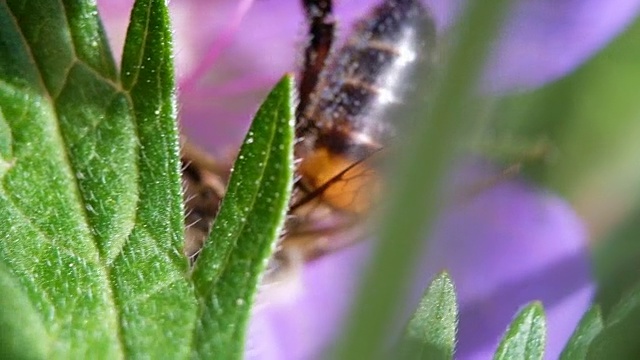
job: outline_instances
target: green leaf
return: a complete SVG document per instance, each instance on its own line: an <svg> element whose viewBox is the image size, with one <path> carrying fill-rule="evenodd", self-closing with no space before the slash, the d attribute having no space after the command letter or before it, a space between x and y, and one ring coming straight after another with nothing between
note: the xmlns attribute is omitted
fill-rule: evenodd
<svg viewBox="0 0 640 360"><path fill-rule="evenodd" d="M293 92L294 87L292 77L286 76L276 85L257 113L235 163L229 185L211 234L196 262L193 277L200 304L198 326L195 332L193 356L198 358L239 359L243 355L245 326L257 287L258 281L281 230L286 214L293 176Z"/></svg>
<svg viewBox="0 0 640 360"><path fill-rule="evenodd" d="M562 353L560 359L563 360L582 360L586 359L589 344L603 328L603 323L599 306L594 306L585 313L577 327L569 340Z"/></svg>
<svg viewBox="0 0 640 360"><path fill-rule="evenodd" d="M48 348L52 345L48 339L47 331L39 317L38 312L19 282L5 266L4 262L0 261L0 287L2 294L0 298L0 327L3 331L0 335L0 347L3 355L11 358L34 359L47 359Z"/></svg>
<svg viewBox="0 0 640 360"><path fill-rule="evenodd" d="M599 304L605 317L610 313L612 308L640 281L640 268L637 263L640 256L640 221L640 208L637 204L636 209L629 214L624 222L620 224L601 240L594 244L593 253L594 272L597 280L597 292L595 302Z"/></svg>
<svg viewBox="0 0 640 360"><path fill-rule="evenodd" d="M127 354L155 358L180 358L189 355L197 307L192 284L187 280L188 263L182 251L184 244L184 231L179 154L171 32L169 15L165 0L137 0L134 6L123 53L121 76L123 86L129 93L133 106L137 138L140 145L137 160L139 199L136 205L136 222L119 257L114 260L112 273L116 295L119 300L122 337ZM160 345L157 339L164 339Z"/></svg>
<svg viewBox="0 0 640 360"><path fill-rule="evenodd" d="M15 325L28 320L28 330L9 325L10 331L3 331L2 342L15 352L2 354L9 357L62 358L182 357L188 355L196 308L192 289L185 277L187 262L181 253L183 230L169 20L164 1L138 1L123 60L123 72L135 75L124 88L118 84L115 67L93 1L10 1L0 3L0 144L0 224L0 283L5 305L0 312L0 323ZM19 301L21 311L11 311ZM142 50L133 54L131 47Z"/></svg>
<svg viewBox="0 0 640 360"><path fill-rule="evenodd" d="M433 280L419 304L405 331L401 346L401 352L404 358L411 359L451 359L453 355L458 317L458 312L454 284L447 273L443 272Z"/></svg>
<svg viewBox="0 0 640 360"><path fill-rule="evenodd" d="M521 310L512 322L506 332L494 356L495 360L540 359L544 357L546 329L544 311L542 305L538 302L533 302Z"/></svg>
<svg viewBox="0 0 640 360"><path fill-rule="evenodd" d="M637 359L640 355L640 342L638 342L638 334L640 331L640 284L637 284L612 310L610 315L605 320L605 325L601 332L594 338L589 347L587 359Z"/></svg>

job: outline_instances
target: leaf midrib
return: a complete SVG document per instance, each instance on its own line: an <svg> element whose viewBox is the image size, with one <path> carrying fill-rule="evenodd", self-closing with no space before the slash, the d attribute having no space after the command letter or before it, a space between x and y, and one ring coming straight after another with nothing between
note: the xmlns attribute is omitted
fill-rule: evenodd
<svg viewBox="0 0 640 360"><path fill-rule="evenodd" d="M50 138L61 150L62 159L67 168L67 175L72 179L73 195L76 199L75 203L79 206L79 213L86 227L86 235L91 241L94 253L99 260L96 266L103 274L107 286L100 287L106 291L105 295L108 300L112 310L116 317L116 326L113 330L118 341L118 346L121 358L126 358L126 343L123 338L124 331L122 325L122 318L117 303L115 295L116 290L114 285L115 281L112 276L109 266L101 256L98 245L100 239L89 229L93 228L87 210L87 202L75 174L76 170L72 163L68 145L64 139L61 128L60 115L55 105L59 94L54 96L50 92L45 83L42 74L41 65L34 56L31 45L27 40L19 23L15 20L16 18L8 4L5 4L10 12L25 46L26 52L37 69L36 77L42 90L43 97L48 99L55 128L55 132ZM122 93L126 98L130 106L131 114L136 135L138 135L136 123L136 115L133 109L133 103L129 92L123 90L121 86L106 78L98 71L78 57L74 41L71 41L73 59L66 70L65 83L59 88L64 89L67 84L69 73L76 65L80 64L91 70L97 77L114 88L116 93ZM66 10L63 15L67 25L65 29L72 40L69 23ZM48 238L39 227L30 220L29 221L38 232L43 234L43 238ZM24 212L11 201L15 208L26 218ZM138 146L138 154L135 166L138 172L139 150ZM128 240L133 230L134 225L126 236ZM137 212L133 223L137 224ZM63 3L59 1L60 7L65 8ZM137 187L141 187L138 180ZM43 325L47 323L42 319Z"/></svg>
<svg viewBox="0 0 640 360"><path fill-rule="evenodd" d="M255 207L255 204L261 189L265 186L262 181L272 155L272 151L267 151L263 164L264 164L260 169L260 174L258 178L260 185L251 198L249 210L250 208L252 210L246 213L248 215L252 214ZM220 267L220 270L212 280L211 289L210 293L216 285L219 280L224 274L229 264L233 251L228 251L225 256L222 262L223 266ZM238 231L233 237L233 247L237 247L238 240L244 232L249 222L247 218L247 221L243 221L240 226ZM270 128L270 134L269 141L266 143L269 145L273 144L277 130L277 127L275 123ZM278 100L274 118L279 118L280 109L282 108L282 100Z"/></svg>

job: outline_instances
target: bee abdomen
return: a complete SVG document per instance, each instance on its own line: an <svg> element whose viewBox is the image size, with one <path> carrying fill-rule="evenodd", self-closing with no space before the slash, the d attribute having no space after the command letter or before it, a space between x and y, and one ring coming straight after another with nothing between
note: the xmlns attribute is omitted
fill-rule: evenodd
<svg viewBox="0 0 640 360"><path fill-rule="evenodd" d="M422 4L420 0L396 0L394 1L386 1L381 4L372 10L371 15L364 18L359 22L355 26L356 31L362 34L361 38L368 41L375 40L394 45L403 38L402 31L407 28L415 28L420 25L419 23L427 17L429 22L433 23L427 11Z"/></svg>
<svg viewBox="0 0 640 360"><path fill-rule="evenodd" d="M393 137L395 127L385 114L393 107L401 104L409 89L407 85L415 81L411 77L418 63L428 58L427 50L431 45L435 31L431 17L418 0L404 0L402 1L387 1L375 8L369 16L357 23L354 33L350 36L344 46L330 60L328 67L323 73L310 105L304 113L305 121L312 124L317 133L314 141L321 140L324 134L335 133L349 133L353 135L344 138L353 144L353 139L360 139L373 144L385 144L388 138ZM425 39L424 35L430 33L431 37ZM345 144L343 148L348 148L349 144Z"/></svg>

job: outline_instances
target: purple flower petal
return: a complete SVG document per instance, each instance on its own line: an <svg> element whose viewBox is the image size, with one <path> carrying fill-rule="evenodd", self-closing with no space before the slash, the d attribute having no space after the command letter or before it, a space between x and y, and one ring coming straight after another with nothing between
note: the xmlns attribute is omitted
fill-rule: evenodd
<svg viewBox="0 0 640 360"><path fill-rule="evenodd" d="M533 88L554 80L572 71L617 35L637 16L640 9L640 0L522 0L516 4L513 15L509 18L501 37L494 50L485 79L486 87L491 90L501 92L518 89Z"/></svg>
<svg viewBox="0 0 640 360"><path fill-rule="evenodd" d="M548 320L547 358L556 358L584 312L589 306L593 291L589 269L584 226L567 203L556 197L533 189L523 182L514 180L502 183L473 198L455 204L443 214L434 231L428 255L424 257L414 288L414 307L432 277L443 269L447 269L455 282L460 304L460 321L456 359L484 359L491 358L503 333L520 307L533 300L542 300ZM272 289L264 289L252 320L246 356L253 359L308 359L321 358L323 353L335 340L348 309L356 283L367 257L370 243L365 243L310 264L303 270L301 286L287 302L275 300L281 296ZM477 180L493 174L485 169L474 176L466 175Z"/></svg>
<svg viewBox="0 0 640 360"><path fill-rule="evenodd" d="M335 338L337 332L345 320L353 295L357 288L358 275L365 262L369 244L362 243L352 247L310 263L301 270L300 278L290 282L268 285L262 289L251 320L245 354L247 359L307 359L322 358L323 352Z"/></svg>
<svg viewBox="0 0 640 360"><path fill-rule="evenodd" d="M536 189L521 181L512 180L488 189L469 201L455 205L443 214L433 235L431 248L422 272L430 275L443 268L447 268L455 282L460 304L460 317L457 359L484 359L491 358L504 331L520 307L533 300L542 300L548 318L547 358L556 358L584 312L588 307L594 290L590 273L586 231L584 225L567 203L559 198ZM464 179L490 178L494 172L475 169L476 175L470 173L471 166L466 165Z"/></svg>
<svg viewBox="0 0 640 360"><path fill-rule="evenodd" d="M184 131L192 140L210 150L219 152L240 143L251 117L268 90L284 73L296 70L305 35L304 22L298 2L274 0L256 0L236 25L241 2L225 0L213 2L202 0L184 0L171 2L172 17L175 25L175 44L177 69L180 81L180 114ZM484 81L484 88L496 92L530 88L542 85L572 71L620 32L637 15L640 8L640 0L521 0L516 5L492 54ZM130 8L133 0L99 0L98 4L116 53L119 58ZM432 10L440 31L444 32L453 25L465 0L425 0ZM342 33L348 31L349 24L368 10L378 0L336 0L336 16L340 21ZM208 73L198 72L198 64L210 53L219 54ZM196 85L192 79L201 79Z"/></svg>

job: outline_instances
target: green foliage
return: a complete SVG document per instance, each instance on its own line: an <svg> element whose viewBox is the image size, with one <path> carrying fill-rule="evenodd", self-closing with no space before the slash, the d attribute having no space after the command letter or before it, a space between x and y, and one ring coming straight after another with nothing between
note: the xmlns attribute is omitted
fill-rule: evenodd
<svg viewBox="0 0 640 360"><path fill-rule="evenodd" d="M93 1L44 1L32 2L12 0L0 3L0 183L0 324L2 328L0 343L4 357L39 359L148 357L153 358L187 358L203 346L196 335L208 335L195 325L206 323L216 311L199 305L216 297L224 304L246 302L223 320L240 323L233 337L218 336L217 347L231 349L226 357L236 357L242 346L242 331L259 275L283 219L291 180L291 79L284 79L265 106L254 126L258 141L242 148L247 161L239 161L236 170L247 177L232 180L232 193L254 186L241 181L256 181L251 203L243 194L233 197L223 205L223 213L243 213L254 226L239 230L230 246L239 250L225 256L227 262L213 290L202 276L196 278L198 293L188 274L188 263L182 252L184 229L170 23L164 0L139 0L135 4L125 46L120 81ZM243 284L240 295L228 290L231 283ZM211 257L206 250L200 262L202 269ZM210 358L214 355L200 352L196 353ZM216 234L226 229L217 225ZM261 222L250 221L260 215ZM214 236L211 247L219 240Z"/></svg>
<svg viewBox="0 0 640 360"><path fill-rule="evenodd" d="M183 354L190 339L181 329L193 328L195 304L190 286L184 278L186 263L179 250L182 230L181 201L177 155L177 138L168 16L162 2L138 3L138 7L152 8L153 32L144 26L128 36L146 40L137 46L146 47L145 60L151 52L156 63L144 63L154 77L141 75L133 86L123 90L116 82L114 65L93 2L26 2L10 1L2 6L3 30L3 43L12 43L0 57L4 92L0 103L7 126L8 148L0 204L3 224L1 248L6 278L13 277L13 293L28 301L24 312L2 312L4 321L36 311L34 325L45 336L23 339L30 344L21 348L42 348L40 355L49 358L86 357L91 354L107 358L139 354ZM167 343L185 343L184 347L158 348L155 340L160 337L168 338ZM149 19L137 14L132 22L149 24ZM163 309L180 321L168 318L157 309ZM147 129L161 129L163 137Z"/></svg>
<svg viewBox="0 0 640 360"><path fill-rule="evenodd" d="M637 359L640 352L640 342L638 342L638 334L640 331L640 284L629 291L615 307L611 311L610 315L605 318L604 327L592 341L588 349L587 359Z"/></svg>
<svg viewBox="0 0 640 360"><path fill-rule="evenodd" d="M603 313L606 317L614 306L620 301L625 294L640 281L640 269L638 265L640 257L640 223L640 207L628 215L626 220L603 238L601 242L596 245L593 251L593 262L598 288L595 302L601 305Z"/></svg>
<svg viewBox="0 0 640 360"><path fill-rule="evenodd" d="M458 312L454 284L446 272L438 275L431 283L412 318L406 328L400 350L404 359L451 359L453 355L458 318Z"/></svg>
<svg viewBox="0 0 640 360"><path fill-rule="evenodd" d="M593 306L590 310L586 312L569 340L560 357L561 360L582 360L586 359L588 348L592 340L599 334L603 327L603 322L599 306Z"/></svg>
<svg viewBox="0 0 640 360"><path fill-rule="evenodd" d="M286 76L275 87L258 112L236 160L229 186L210 236L196 263L193 275L199 301L199 320L195 335L196 344L194 356L200 358L234 359L242 357L244 346L244 332L250 308L259 280L281 230L288 206L289 194L293 177L293 106L292 102L294 86L292 77Z"/></svg>
<svg viewBox="0 0 640 360"><path fill-rule="evenodd" d="M176 113L172 57L171 32L168 11L163 0L136 1L134 6L123 53L121 75L122 86L129 94L133 107L135 134L133 141L140 142L140 151L137 158L135 171L138 177L138 198L135 216L136 222L126 242L112 262L111 277L117 301L116 305L122 327L120 337L127 354L156 358L165 357L178 358L187 356L190 348L191 332L195 325L196 304L192 286L185 277L188 267L182 252L184 226L183 222L178 153L178 136L175 117ZM158 343L158 339L164 339L161 347Z"/></svg>
<svg viewBox="0 0 640 360"><path fill-rule="evenodd" d="M512 322L503 337L494 357L495 360L512 360L523 359L530 360L543 358L545 347L545 338L546 328L544 311L542 305L538 302L534 302L523 308Z"/></svg>
<svg viewBox="0 0 640 360"><path fill-rule="evenodd" d="M6 0L0 6L0 262L0 347L5 357L36 359L85 358L242 358L246 325L257 286L286 216L293 171L293 82L289 75L279 82L259 110L240 152L218 219L192 273L182 252L184 228L170 22L164 0L138 0L134 6L119 74L92 0L37 1ZM406 107L404 115L420 125L405 150L422 156L402 158L380 236L381 243L339 350L337 358L374 358L382 353L389 325L400 303L424 232L424 222L437 215L440 182L458 148L451 145L471 139L467 130L473 126L467 111L473 104L471 93L491 34L496 29L504 0L482 3L466 21L430 109L421 102ZM637 59L640 54L640 21L608 49L571 76L536 92L508 98L498 106L504 121L497 121L493 130L535 143L539 138L550 144L556 160L534 169L537 177L580 203L586 193L615 189L610 197L630 208L637 198L640 167L635 166L640 109L635 89L640 80ZM562 359L635 358L640 351L636 336L640 322L640 288L627 289L638 281L636 239L639 231L635 221L609 236L615 240L597 252L600 298L606 300L604 325L598 306L586 313L562 354ZM407 327L400 350L404 358L452 358L458 314L452 281L446 273L435 278ZM545 348L545 320L541 303L532 303L521 311L507 330L494 358L498 359L541 359ZM619 283L621 274L630 276Z"/></svg>

